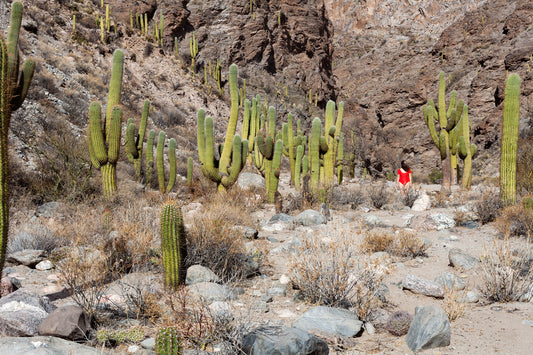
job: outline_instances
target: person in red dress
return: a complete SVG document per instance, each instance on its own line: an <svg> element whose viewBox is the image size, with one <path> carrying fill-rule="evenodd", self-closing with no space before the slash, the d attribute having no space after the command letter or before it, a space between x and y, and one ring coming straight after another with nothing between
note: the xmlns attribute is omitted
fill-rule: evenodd
<svg viewBox="0 0 533 355"><path fill-rule="evenodd" d="M412 184L412 173L410 168L406 162L402 160L400 169L398 169L397 173L398 177L397 182L397 186L403 196L406 196Z"/></svg>

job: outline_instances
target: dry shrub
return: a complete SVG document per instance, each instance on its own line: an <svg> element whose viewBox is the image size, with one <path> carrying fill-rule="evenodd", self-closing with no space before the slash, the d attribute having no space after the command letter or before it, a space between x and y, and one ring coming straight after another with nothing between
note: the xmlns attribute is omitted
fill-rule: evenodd
<svg viewBox="0 0 533 355"><path fill-rule="evenodd" d="M249 266L250 259L246 252L243 239L238 230L234 229L234 225L252 225L249 217L250 211L242 203L238 203L230 194L221 195L216 194L203 206L202 211L195 215L187 234L187 266L199 264L209 268L224 280L246 277L250 271Z"/></svg>
<svg viewBox="0 0 533 355"><path fill-rule="evenodd" d="M396 236L386 231L380 230L374 230L368 232L364 237L360 249L365 253L386 252L394 256L413 258L420 256L426 256L426 251L429 246L414 233L406 230L400 230Z"/></svg>
<svg viewBox="0 0 533 355"><path fill-rule="evenodd" d="M518 204L504 208L496 219L496 227L502 236L507 236L524 237L529 241L533 236L533 210L525 208L522 203L518 203Z"/></svg>
<svg viewBox="0 0 533 355"><path fill-rule="evenodd" d="M493 221L499 216L502 205L500 198L499 193L496 189L486 188L481 191L481 195L475 203L474 206L480 222L481 224L485 224Z"/></svg>
<svg viewBox="0 0 533 355"><path fill-rule="evenodd" d="M377 183L371 184L367 191L369 197L372 203L375 208L379 209L390 201L390 196L392 195L391 191L387 188L387 184L384 182Z"/></svg>
<svg viewBox="0 0 533 355"><path fill-rule="evenodd" d="M393 234L382 230L372 230L367 233L363 238L360 248L362 252L367 253L383 252L384 251L388 252L393 249L395 238Z"/></svg>
<svg viewBox="0 0 533 355"><path fill-rule="evenodd" d="M454 212L454 220L457 226L462 226L468 223L471 219L469 213L465 211L459 209L455 209Z"/></svg>
<svg viewBox="0 0 533 355"><path fill-rule="evenodd" d="M464 315L466 311L466 291L459 290L452 284L450 287L446 285L443 286L444 292L443 309L447 314L450 321L454 321Z"/></svg>
<svg viewBox="0 0 533 355"><path fill-rule="evenodd" d="M518 301L527 291L533 282L533 271L531 267L531 261L532 253L530 243L520 243L517 247L513 247L509 239L505 238L504 240L494 240L492 250L485 250L481 258L481 271L479 288L482 295L492 302L505 302Z"/></svg>
<svg viewBox="0 0 533 355"><path fill-rule="evenodd" d="M420 191L421 187L417 185L416 186L412 186L408 191L406 195L402 197L402 203L410 208L411 208L420 195Z"/></svg>
<svg viewBox="0 0 533 355"><path fill-rule="evenodd" d="M366 262L357 255L354 245L354 240L348 237L348 232L335 232L325 238L317 236L304 240L302 245L290 262L290 272L293 285L300 290L301 295L309 302L341 307L351 307L355 309L360 319L364 319L370 315L371 311L381 306L380 290L383 279L388 270L387 266Z"/></svg>
<svg viewBox="0 0 533 355"><path fill-rule="evenodd" d="M431 206L435 208L442 208L447 207L447 206L450 202L450 198L448 194L439 191L432 196Z"/></svg>
<svg viewBox="0 0 533 355"><path fill-rule="evenodd" d="M14 252L26 249L44 250L45 252L49 253L58 248L65 245L67 242L64 238L55 234L54 232L40 224L33 224L29 225L23 225L21 229L13 237L9 239L7 250L8 254L14 253Z"/></svg>
<svg viewBox="0 0 533 355"><path fill-rule="evenodd" d="M331 207L338 209L343 206L349 205L351 209L355 209L365 201L365 197L363 192L360 186L336 186L331 189L331 193L329 199Z"/></svg>

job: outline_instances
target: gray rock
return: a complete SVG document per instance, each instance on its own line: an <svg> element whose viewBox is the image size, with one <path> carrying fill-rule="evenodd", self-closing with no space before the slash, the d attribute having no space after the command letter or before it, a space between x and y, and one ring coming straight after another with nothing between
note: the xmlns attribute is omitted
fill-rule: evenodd
<svg viewBox="0 0 533 355"><path fill-rule="evenodd" d="M428 210L431 206L431 200L429 196L424 192L422 191L419 196L414 202L412 207L411 208L412 211L423 211Z"/></svg>
<svg viewBox="0 0 533 355"><path fill-rule="evenodd" d="M237 297L231 290L225 286L210 282L200 282L186 287L191 291L192 294L202 297L208 304L210 304L216 301L222 301L235 300Z"/></svg>
<svg viewBox="0 0 533 355"><path fill-rule="evenodd" d="M412 223L413 220L415 216L414 214L406 214L401 217L404 222L404 227L409 227Z"/></svg>
<svg viewBox="0 0 533 355"><path fill-rule="evenodd" d="M148 338L146 339L139 344L142 346L142 348L150 350L155 350L155 338Z"/></svg>
<svg viewBox="0 0 533 355"><path fill-rule="evenodd" d="M42 271L49 270L53 268L53 265L51 261L49 260L44 260L35 265L35 269Z"/></svg>
<svg viewBox="0 0 533 355"><path fill-rule="evenodd" d="M247 239L257 239L258 235L258 231L254 228L245 226L235 226L231 228L233 229L232 230L238 233L243 237Z"/></svg>
<svg viewBox="0 0 533 355"><path fill-rule="evenodd" d="M437 298L444 298L444 291L442 287L438 284L434 282L420 278L420 277L410 274L405 277L402 281L402 289L406 289L412 292L429 296Z"/></svg>
<svg viewBox="0 0 533 355"><path fill-rule="evenodd" d="M296 237L292 237L288 239L280 246L271 250L270 253L273 254L286 253L295 254L299 248L303 245L302 241L298 238Z"/></svg>
<svg viewBox="0 0 533 355"><path fill-rule="evenodd" d="M291 216L287 214L281 213L277 213L279 214L275 214L273 217L272 216L268 222L268 224L280 223L286 223L292 225L294 222L294 217Z"/></svg>
<svg viewBox="0 0 533 355"><path fill-rule="evenodd" d="M292 355L298 355L302 354L313 355L325 355L329 354L328 344L322 340L304 330L295 328L283 327L269 326L258 328L245 335L243 341L243 349L246 354L255 355L271 355L275 354Z"/></svg>
<svg viewBox="0 0 533 355"><path fill-rule="evenodd" d="M424 307L416 307L415 311L415 315L408 332L406 339L407 344L412 351L416 352L420 350L449 346L451 338L450 322L447 315L440 307L434 306L426 306Z"/></svg>
<svg viewBox="0 0 533 355"><path fill-rule="evenodd" d="M39 325L38 330L39 335L48 336L53 336L70 340L78 340L87 338L87 332L90 328L90 320L80 307L73 305L67 305L58 308L50 313Z"/></svg>
<svg viewBox="0 0 533 355"><path fill-rule="evenodd" d="M458 292L457 299L465 303L475 303L479 302L480 298L480 296L477 292L473 291L467 291L463 290Z"/></svg>
<svg viewBox="0 0 533 355"><path fill-rule="evenodd" d="M275 286L270 288L266 290L266 295L269 296L286 296L287 292L287 285L278 285L280 286Z"/></svg>
<svg viewBox="0 0 533 355"><path fill-rule="evenodd" d="M436 225L437 230L442 230L452 228L455 226L455 219L445 214L439 213L435 213L430 216L435 223Z"/></svg>
<svg viewBox="0 0 533 355"><path fill-rule="evenodd" d="M207 307L210 309L211 313L215 319L215 320L220 321L228 321L232 319L233 319L233 315L231 311L231 307L228 302L217 301L212 303Z"/></svg>
<svg viewBox="0 0 533 355"><path fill-rule="evenodd" d="M209 269L201 265L191 265L187 270L185 285L190 285L195 284L201 282L212 282L219 283L221 280L215 273Z"/></svg>
<svg viewBox="0 0 533 355"><path fill-rule="evenodd" d="M383 223L381 219L377 216L371 214L367 214L363 216L363 220L365 224L366 225L370 227L375 227L383 225Z"/></svg>
<svg viewBox="0 0 533 355"><path fill-rule="evenodd" d="M24 289L20 289L0 299L0 332L5 335L10 336L33 336L38 334L38 327L42 320L46 318L55 308L46 297L42 297Z"/></svg>
<svg viewBox="0 0 533 355"><path fill-rule="evenodd" d="M452 273L445 272L440 275L436 277L434 281L438 284L442 286L443 288L459 290L464 290L466 287L466 282L460 277Z"/></svg>
<svg viewBox="0 0 533 355"><path fill-rule="evenodd" d="M54 216L60 209L64 204L59 202L55 202L53 201L51 202L45 203L37 208L36 213L37 216L45 217L46 218L50 218Z"/></svg>
<svg viewBox="0 0 533 355"><path fill-rule="evenodd" d="M38 336L34 337L27 337L23 338L19 337L0 337L0 354L21 355L68 355L72 354L81 355L105 355L109 354L101 349L97 349L59 338L47 336Z"/></svg>
<svg viewBox="0 0 533 355"><path fill-rule="evenodd" d="M25 249L24 250L18 251L11 254L7 256L7 261L11 263L24 265L32 268L44 259L45 253L43 250Z"/></svg>
<svg viewBox="0 0 533 355"><path fill-rule="evenodd" d="M451 266L456 267L460 267L468 270L476 266L479 262L479 260L463 251L457 248L452 248L449 252L449 261Z"/></svg>
<svg viewBox="0 0 533 355"><path fill-rule="evenodd" d="M265 188L265 178L260 175L252 173L242 172L241 174L240 172L237 182L237 186L238 186L242 189L257 189L264 190Z"/></svg>
<svg viewBox="0 0 533 355"><path fill-rule="evenodd" d="M327 221L326 217L319 212L309 209L304 211L297 215L294 219L294 223L298 225L309 226L313 226L321 224L325 224Z"/></svg>
<svg viewBox="0 0 533 355"><path fill-rule="evenodd" d="M343 309L321 306L312 308L303 314L291 324L295 328L299 328L308 331L312 329L316 329L328 332L334 334L346 337L352 337L359 333L363 324L353 312Z"/></svg>

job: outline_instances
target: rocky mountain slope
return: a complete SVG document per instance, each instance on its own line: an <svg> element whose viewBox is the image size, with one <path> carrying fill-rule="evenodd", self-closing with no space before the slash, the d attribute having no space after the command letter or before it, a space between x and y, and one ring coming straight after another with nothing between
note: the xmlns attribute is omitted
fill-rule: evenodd
<svg viewBox="0 0 533 355"><path fill-rule="evenodd" d="M204 69L220 60L222 64L222 85L226 82L227 69L232 62L239 64L241 85L246 81L247 95L264 94L282 117L290 110L308 126L312 117L322 115L322 108L328 99L345 100L345 136L356 135L347 143L347 149L354 151L371 173L383 174L394 169L399 159L408 158L419 176L424 176L440 163L422 118L421 108L428 99L436 96L438 72L442 70L448 75L447 89L454 90L468 103L474 142L479 148L474 175L489 176L496 174L494 162L499 152L499 131L506 72L517 72L522 76L521 123L523 131L531 125L533 108L531 72L533 65L533 5L527 0L505 1L394 1L298 0L237 2L233 1L163 1L149 0L123 1L109 0L112 27L102 44L96 18L105 16L105 10L97 0L61 1L53 2L35 0L26 2L21 48L24 56L34 56L39 64L29 99L12 124L14 148L19 158L32 162L31 139L46 133L51 120L67 121L76 136L83 136L89 103L95 99L105 102L111 54L115 48L124 48L126 55L123 101L127 116L138 119L144 98L152 101L151 128L167 130L168 135L176 137L183 156L195 154L194 125L197 110L203 106L215 119L219 132L223 132L228 109L223 97L216 95L216 83L210 75L204 84ZM146 13L151 30L163 12L164 19L164 40L161 48L150 35L144 36L130 25L130 9L134 13ZM191 76L189 42L193 34L198 42L195 78ZM10 0L0 3L0 19L7 24ZM179 55L177 60L174 51L175 38L178 44ZM76 15L76 28L73 34L73 15Z"/></svg>

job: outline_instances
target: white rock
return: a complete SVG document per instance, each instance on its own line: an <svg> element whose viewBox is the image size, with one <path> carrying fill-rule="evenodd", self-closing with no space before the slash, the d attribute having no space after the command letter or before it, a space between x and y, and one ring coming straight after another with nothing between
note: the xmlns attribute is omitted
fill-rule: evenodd
<svg viewBox="0 0 533 355"><path fill-rule="evenodd" d="M283 285L286 285L290 283L290 279L289 277L285 275L281 275L281 277L279 279L279 283Z"/></svg>
<svg viewBox="0 0 533 355"><path fill-rule="evenodd" d="M44 260L40 262L34 267L38 270L45 271L45 270L49 270L53 268L53 265L51 261L49 260Z"/></svg>

